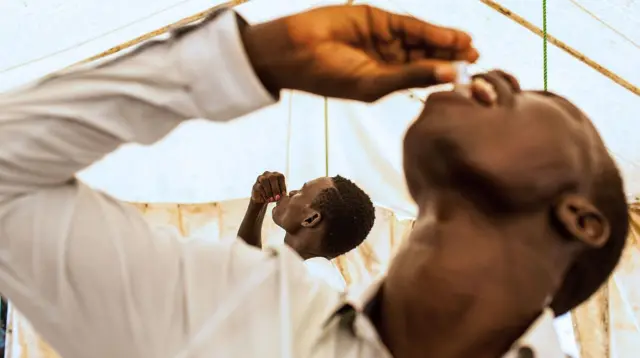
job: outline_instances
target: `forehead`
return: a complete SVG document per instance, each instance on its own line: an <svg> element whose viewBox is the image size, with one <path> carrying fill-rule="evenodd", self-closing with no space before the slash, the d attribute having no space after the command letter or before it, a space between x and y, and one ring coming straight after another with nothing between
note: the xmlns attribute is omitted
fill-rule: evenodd
<svg viewBox="0 0 640 358"><path fill-rule="evenodd" d="M302 186L301 190L304 194L308 194L309 196L314 197L325 189L329 188L334 187L333 180L329 177L320 177L307 182Z"/></svg>

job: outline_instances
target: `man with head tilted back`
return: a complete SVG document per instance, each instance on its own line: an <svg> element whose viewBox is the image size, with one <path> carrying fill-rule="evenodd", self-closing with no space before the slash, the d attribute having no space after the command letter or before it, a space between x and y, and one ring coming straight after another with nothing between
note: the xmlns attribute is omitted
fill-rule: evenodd
<svg viewBox="0 0 640 358"><path fill-rule="evenodd" d="M65 358L200 358L225 357L312 358L437 358L562 357L551 320L584 301L605 282L619 260L627 232L628 220L620 175L588 117L563 98L547 92L522 91L514 78L499 71L477 76L470 87L432 94L404 138L404 170L408 187L419 209L414 229L391 262L386 277L362 290L342 295L308 274L301 257L286 245L262 252L239 239L220 241L196 238L189 240L149 226L138 211L73 179L75 173L127 142L154 143L190 117L226 121L274 103L283 89L304 91L323 96L371 102L395 91L452 82L456 77L455 61L473 62L479 57L468 34L366 6L337 6L320 8L251 26L232 11L217 12L199 24L175 32L169 39L149 43L114 60L64 71L16 92L0 95L0 290L29 320L35 329Z"/></svg>
<svg viewBox="0 0 640 358"><path fill-rule="evenodd" d="M495 71L475 79L475 96L466 96L457 91L436 93L429 97L421 115L408 131L404 143L404 168L409 189L420 210L412 235L394 259L387 276L373 300L374 324L381 328L382 339L396 357L417 357L426 350L433 357L498 357L516 344L520 349L533 352L535 357L555 357L561 355L545 332L551 331L552 316L565 313L585 300L605 282L619 260L628 229L627 207L620 174L593 125L581 111L564 98L548 92L522 91L514 77ZM447 345L440 341L452 336L469 337L463 344ZM407 286L407 282L419 282L430 289L419 291Z"/></svg>
<svg viewBox="0 0 640 358"><path fill-rule="evenodd" d="M370 232L375 220L375 208L369 196L352 181L339 175L332 177L321 177L306 182L298 189L287 191L285 176L278 172L265 172L256 179L252 189L252 193L247 210L238 231L238 237L254 247L262 248L262 226L268 204L273 202L272 216L274 223L285 231L284 243L293 249L305 261L305 265L311 274L320 278L338 291L345 291L346 283L340 272L330 260L347 253L362 243Z"/></svg>

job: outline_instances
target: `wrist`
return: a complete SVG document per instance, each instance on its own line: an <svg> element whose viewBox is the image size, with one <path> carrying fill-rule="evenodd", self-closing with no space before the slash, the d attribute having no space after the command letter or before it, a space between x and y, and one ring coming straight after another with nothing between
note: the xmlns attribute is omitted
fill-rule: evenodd
<svg viewBox="0 0 640 358"><path fill-rule="evenodd" d="M268 206L268 202L260 202L253 200L255 199L250 199L249 204L249 209L255 209L259 210L263 208Z"/></svg>
<svg viewBox="0 0 640 358"><path fill-rule="evenodd" d="M282 57L285 46L286 31L283 31L283 26L274 22L270 22L262 24L252 25L248 24L241 16L237 15L238 26L245 51L256 75L263 85L275 98L279 98L279 93L283 89L276 77L277 70L273 70L277 65L278 57Z"/></svg>

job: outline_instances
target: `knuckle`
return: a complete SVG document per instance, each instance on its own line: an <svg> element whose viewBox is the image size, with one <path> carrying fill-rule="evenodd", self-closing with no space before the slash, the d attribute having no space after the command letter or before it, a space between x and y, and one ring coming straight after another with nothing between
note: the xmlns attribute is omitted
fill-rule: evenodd
<svg viewBox="0 0 640 358"><path fill-rule="evenodd" d="M367 103L372 103L378 100L381 96L377 93L369 90L370 91L364 91L361 96L361 100Z"/></svg>

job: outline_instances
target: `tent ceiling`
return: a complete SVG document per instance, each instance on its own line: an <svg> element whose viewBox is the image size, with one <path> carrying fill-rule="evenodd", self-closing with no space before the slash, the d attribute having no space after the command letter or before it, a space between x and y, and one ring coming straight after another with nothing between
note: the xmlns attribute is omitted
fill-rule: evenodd
<svg viewBox="0 0 640 358"><path fill-rule="evenodd" d="M90 170L85 176L91 183L114 192L124 199L151 201L207 201L247 195L240 187L251 182L255 174L266 169L291 170L301 167L307 168L297 173L301 182L307 175L323 175L324 155L323 124L325 107L321 99L295 94L292 99L243 120L226 125L195 123L186 125L151 151L144 148L128 147ZM108 2L92 0L11 0L0 3L0 19L3 25L0 40L5 56L0 57L0 90L9 89L218 4L223 1L185 0L115 0ZM478 0L373 0L355 1L410 14L440 24L457 27L470 31L482 53L477 69L503 68L517 75L525 87L542 87L542 39ZM548 28L552 35L621 77L636 87L640 87L640 2L632 0L548 0ZM640 141L634 140L633 135L638 129L639 97L558 48L549 46L549 88L568 97L587 112L596 124L623 171L629 194L640 194ZM408 200L402 187L400 145L403 127L420 112L420 103L401 93L371 106L332 101L328 108L332 131L329 143L334 157L331 171L353 176L370 183L374 168L355 165L364 161L366 153L348 146L350 136L357 136L355 127L340 127L351 114L369 115L367 126L387 129L368 133L378 152L367 153L387 163L387 178L366 185L376 192L379 184L390 192L372 194L384 205L409 208ZM254 0L242 6L250 19L263 20L319 4L342 3L337 1L287 0ZM540 1L498 0L497 2L540 27L542 18ZM227 150L231 144L241 148L256 148L256 133L270 133L256 150ZM239 165L237 160L219 161L220 152L225 151L248 163ZM152 176L160 188L155 194L148 192ZM200 189L215 184L221 189Z"/></svg>

